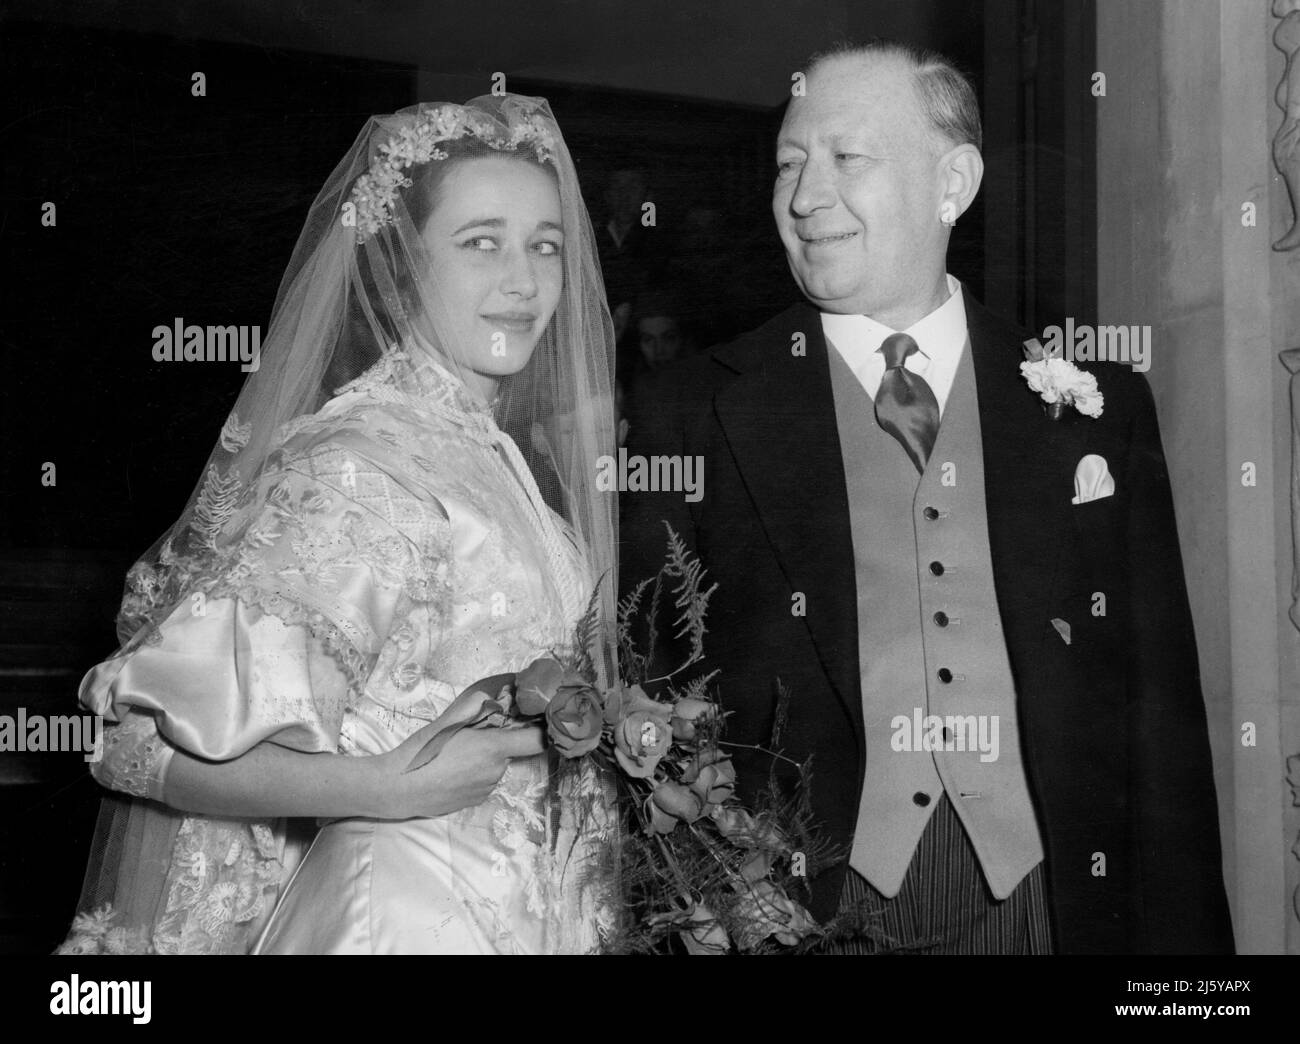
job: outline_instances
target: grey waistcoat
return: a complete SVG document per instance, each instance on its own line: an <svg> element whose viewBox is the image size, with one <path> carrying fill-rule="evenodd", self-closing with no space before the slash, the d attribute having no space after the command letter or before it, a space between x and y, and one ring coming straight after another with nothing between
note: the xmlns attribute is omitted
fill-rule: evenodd
<svg viewBox="0 0 1300 1044"><path fill-rule="evenodd" d="M972 843L993 896L1004 899L1044 855L1021 758L1014 686L995 595L988 538L980 422L970 343L966 343L927 468L920 477L903 449L876 421L873 403L838 351L828 345L832 386L846 477L855 560L862 700L866 730L865 778L850 862L884 896L896 896L923 830L942 791L947 794Z"/></svg>

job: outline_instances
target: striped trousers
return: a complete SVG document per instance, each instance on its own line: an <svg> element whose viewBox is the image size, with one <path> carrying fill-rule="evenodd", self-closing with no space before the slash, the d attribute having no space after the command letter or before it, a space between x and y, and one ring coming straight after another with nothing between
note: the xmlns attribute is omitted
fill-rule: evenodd
<svg viewBox="0 0 1300 1044"><path fill-rule="evenodd" d="M848 869L841 899L841 911L861 902L872 915L871 925L889 941L855 938L828 946L827 953L848 954L877 953L897 948L905 952L940 954L1046 954L1052 952L1051 929L1041 863L1033 869L1003 901L990 894L977 858L959 818L944 793L939 800L914 853L897 896L886 899L852 868Z"/></svg>

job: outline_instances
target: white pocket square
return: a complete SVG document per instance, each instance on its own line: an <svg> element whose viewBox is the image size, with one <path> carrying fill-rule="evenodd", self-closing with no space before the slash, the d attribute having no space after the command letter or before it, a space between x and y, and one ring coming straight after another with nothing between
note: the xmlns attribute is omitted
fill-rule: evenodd
<svg viewBox="0 0 1300 1044"><path fill-rule="evenodd" d="M1077 505L1113 495L1115 491L1115 482L1109 471L1105 458L1096 454L1088 454L1081 458L1076 468L1074 483L1075 495L1072 499L1072 504Z"/></svg>

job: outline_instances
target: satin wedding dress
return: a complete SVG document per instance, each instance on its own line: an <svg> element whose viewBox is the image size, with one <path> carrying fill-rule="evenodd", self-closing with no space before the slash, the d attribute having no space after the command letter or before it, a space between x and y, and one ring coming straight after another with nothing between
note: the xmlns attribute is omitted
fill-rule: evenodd
<svg viewBox="0 0 1300 1044"><path fill-rule="evenodd" d="M162 624L153 640L94 669L83 687L83 702L119 721L105 770L117 790L159 798L172 743L202 758L229 759L266 740L299 750L366 756L389 751L444 711L458 693L479 679L520 669L539 656L569 646L593 583L568 527L545 503L516 446L456 377L417 347L391 354L313 415L293 421L250 503L221 588L211 593L200 614L184 602ZM257 953L590 953L613 918L597 869L613 816L592 770L558 772L545 755L515 761L486 803L443 817L396 821L349 819L326 822L284 886L292 861L272 824L251 824L242 844L205 844L206 819L189 816L179 831L171 878L165 886L176 932L155 940L156 948L194 951L194 935L216 937L236 921L252 932Z"/></svg>

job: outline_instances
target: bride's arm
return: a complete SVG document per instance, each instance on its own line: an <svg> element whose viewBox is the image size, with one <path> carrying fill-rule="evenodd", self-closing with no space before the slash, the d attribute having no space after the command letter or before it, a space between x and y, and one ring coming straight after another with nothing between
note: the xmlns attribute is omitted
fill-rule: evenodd
<svg viewBox="0 0 1300 1044"><path fill-rule="evenodd" d="M449 529L436 513L351 451L328 440L281 470L264 476L232 530L246 535L235 541L239 581L216 585L197 612L188 601L178 603L153 637L90 671L81 687L82 704L114 722L95 778L111 789L152 798L184 812L227 817L403 818L446 814L485 800L512 758L541 752L539 731L461 730L434 761L408 773L413 758L437 730L476 704L473 687L441 718L386 755L339 755L340 729L361 682L377 672L377 685L394 674L397 664L375 665L379 638L404 622L402 607L415 593L432 621L450 614L449 594L438 567L451 556ZM427 658L427 650L412 643L403 670Z"/></svg>
<svg viewBox="0 0 1300 1044"><path fill-rule="evenodd" d="M540 754L544 746L540 728L459 730L432 761L411 772L407 769L435 733L452 724L474 716L489 693L475 685L462 694L444 714L391 751L380 755L356 756L295 750L270 741L257 742L237 757L219 760L196 757L160 735L153 713L133 708L105 730L103 757L91 766L92 775L106 788L160 801L181 811L224 817L271 818L294 817L333 818L354 816L389 819L443 815L483 802L504 773L510 758Z"/></svg>
<svg viewBox="0 0 1300 1044"><path fill-rule="evenodd" d="M107 717L102 757L90 771L106 788L159 801L181 811L229 818L336 817L402 818L443 815L484 801L504 773L509 758L535 755L543 749L540 730L460 730L432 763L406 771L433 734L476 713L484 700L496 695L500 678L471 686L438 718L392 751L378 755L343 755L333 751L348 695L348 680L340 666L302 624L288 625L225 599L210 601L202 617L182 611L164 625L162 639L92 669L81 687L84 705Z"/></svg>
<svg viewBox="0 0 1300 1044"><path fill-rule="evenodd" d="M262 742L234 760L218 762L204 761L177 750L169 761L162 787L162 802L181 811L225 817L277 818L282 817L314 817L327 818L357 816L388 818L394 788L383 786L382 758L356 757L326 753L309 754Z"/></svg>
<svg viewBox="0 0 1300 1044"><path fill-rule="evenodd" d="M373 756L353 756L325 753L304 753L264 742L234 760L208 762L176 750L167 766L162 790L165 803L182 811L227 817L363 817L389 819L443 815L483 802L503 775L511 758L532 756L544 750L541 728L460 730L432 762L410 773L405 771L413 756L446 721L441 720L419 731L392 752Z"/></svg>

